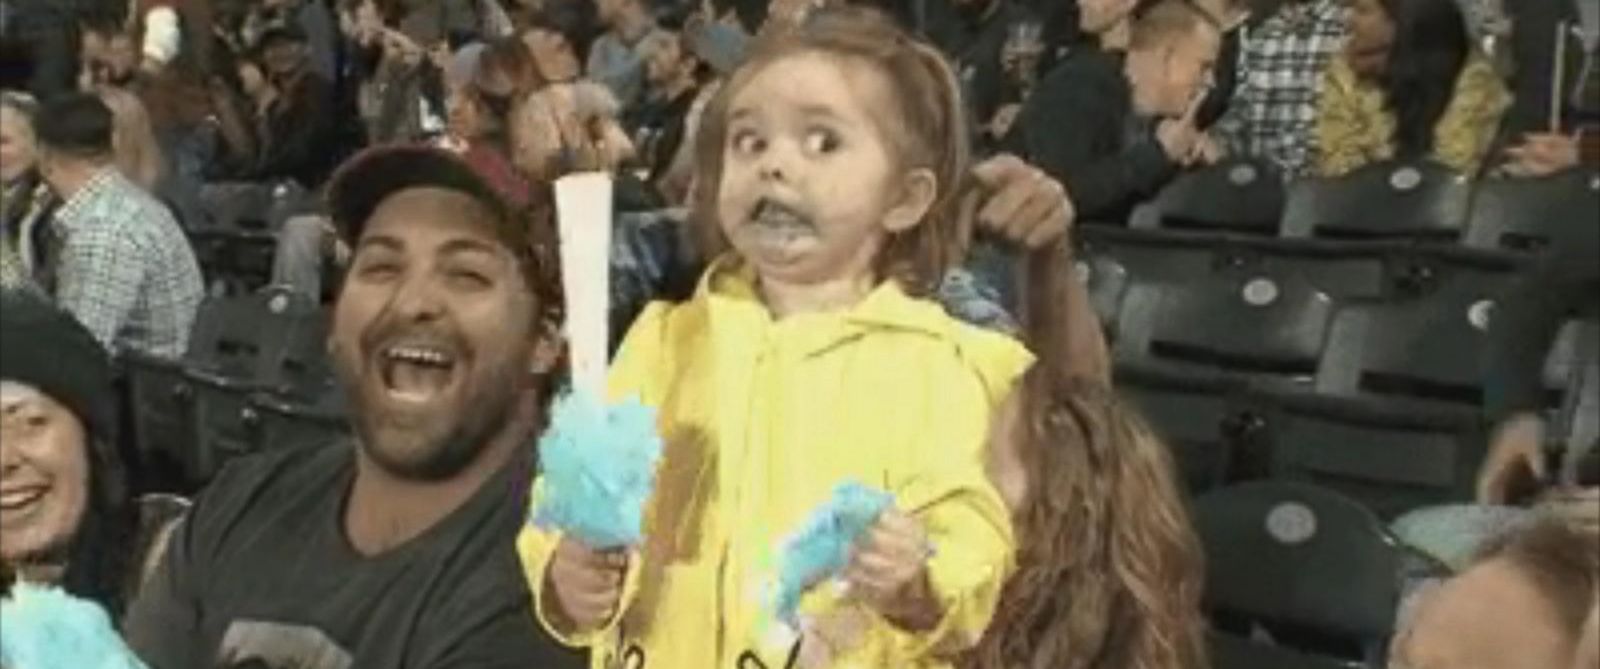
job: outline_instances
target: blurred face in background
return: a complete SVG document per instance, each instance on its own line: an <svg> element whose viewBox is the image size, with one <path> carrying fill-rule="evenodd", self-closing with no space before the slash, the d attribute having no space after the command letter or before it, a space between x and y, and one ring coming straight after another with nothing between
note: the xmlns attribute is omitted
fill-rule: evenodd
<svg viewBox="0 0 1600 669"><path fill-rule="evenodd" d="M1379 75L1386 70L1389 52L1395 38L1395 26L1381 0L1352 0L1349 16L1349 34L1346 45L1346 51L1352 67L1358 75L1370 77Z"/></svg>
<svg viewBox="0 0 1600 669"><path fill-rule="evenodd" d="M682 40L679 34L670 34L660 38L653 39L646 49L645 68L647 80L652 87L661 87L671 84L680 78L686 65L685 51L682 47Z"/></svg>
<svg viewBox="0 0 1600 669"><path fill-rule="evenodd" d="M278 37L268 40L262 49L262 60L268 75L277 78L288 77L299 73L307 62L308 52L304 42L292 38Z"/></svg>
<svg viewBox="0 0 1600 669"><path fill-rule="evenodd" d="M37 150L35 137L30 123L22 113L6 105L0 104L0 183L9 184L31 171L37 165Z"/></svg>
<svg viewBox="0 0 1600 669"><path fill-rule="evenodd" d="M139 62L139 55L131 36L124 33L103 34L95 31L87 31L82 35L80 56L83 67L88 69L90 84L124 86L132 80Z"/></svg>
<svg viewBox="0 0 1600 669"><path fill-rule="evenodd" d="M451 136L464 140L475 140L483 137L491 131L492 125L486 111L467 86L457 86L452 89L446 99L447 129Z"/></svg>
<svg viewBox="0 0 1600 669"><path fill-rule="evenodd" d="M575 80L581 75L581 67L574 49L569 41L560 32L539 28L535 28L525 32L521 38L531 54L540 73L550 83L563 83Z"/></svg>
<svg viewBox="0 0 1600 669"><path fill-rule="evenodd" d="M1220 46L1220 36L1215 28L1205 25L1172 40L1169 44L1155 46L1164 51L1164 65L1158 75L1149 79L1155 80L1145 84L1149 89L1142 95L1145 114L1167 118L1181 117L1209 86Z"/></svg>
<svg viewBox="0 0 1600 669"><path fill-rule="evenodd" d="M72 411L29 385L0 380L0 562L17 565L60 553L75 537L89 504L88 435Z"/></svg>

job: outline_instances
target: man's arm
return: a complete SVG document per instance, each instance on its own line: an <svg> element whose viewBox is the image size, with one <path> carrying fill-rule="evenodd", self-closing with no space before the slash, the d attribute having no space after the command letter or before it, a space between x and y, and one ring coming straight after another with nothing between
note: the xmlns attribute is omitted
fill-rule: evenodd
<svg viewBox="0 0 1600 669"><path fill-rule="evenodd" d="M1123 119L1116 118L1100 95L1093 94L1105 88L1081 77L1057 77L1036 91L1023 112L1020 122L1027 153L1032 162L1065 185L1081 218L1091 219L1139 194L1153 192L1177 170L1154 139L1138 142L1113 155L1095 156L1095 139L1109 134L1118 135L1124 132Z"/></svg>
<svg viewBox="0 0 1600 669"><path fill-rule="evenodd" d="M1489 451L1479 471L1475 495L1480 503L1510 503L1531 476L1534 480L1546 479L1544 455L1545 426L1543 418L1543 368L1553 340L1567 317L1587 301L1592 304L1600 287L1600 230L1588 238L1553 251L1535 269L1518 280L1500 300L1490 325L1485 404L1487 416L1494 426Z"/></svg>
<svg viewBox="0 0 1600 669"><path fill-rule="evenodd" d="M1597 299L1595 291L1600 282L1600 263L1595 257L1600 245L1593 239L1554 250L1533 270L1519 279L1499 301L1490 325L1485 406L1492 420L1499 421L1518 413L1542 410L1542 372L1553 341L1560 328L1573 312Z"/></svg>
<svg viewBox="0 0 1600 669"><path fill-rule="evenodd" d="M61 253L57 270L57 303L76 317L106 349L114 354L117 336L135 305L144 276L144 268L138 260L140 251L128 235L119 233L110 221L96 220L87 223L69 235Z"/></svg>

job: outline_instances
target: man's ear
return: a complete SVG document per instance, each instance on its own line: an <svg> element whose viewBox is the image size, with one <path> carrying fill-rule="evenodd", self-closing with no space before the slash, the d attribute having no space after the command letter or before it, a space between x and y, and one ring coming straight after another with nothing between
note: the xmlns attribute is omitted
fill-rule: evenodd
<svg viewBox="0 0 1600 669"><path fill-rule="evenodd" d="M555 371L562 357L565 347L565 341L561 334L559 325L551 323L542 323L539 329L536 340L529 354L528 367L530 374L537 376L547 375Z"/></svg>
<svg viewBox="0 0 1600 669"><path fill-rule="evenodd" d="M918 168L909 171L903 178L900 190L901 196L899 202L887 212L884 218L884 225L888 232L894 233L904 232L914 227L926 217L937 197L939 187L938 178L930 168Z"/></svg>

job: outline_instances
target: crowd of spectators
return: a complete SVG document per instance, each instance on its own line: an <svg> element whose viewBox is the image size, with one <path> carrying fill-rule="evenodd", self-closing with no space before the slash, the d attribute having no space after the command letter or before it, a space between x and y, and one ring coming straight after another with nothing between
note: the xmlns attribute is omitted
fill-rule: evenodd
<svg viewBox="0 0 1600 669"><path fill-rule="evenodd" d="M1053 286L1076 220L1118 225L1180 175L1235 157L1264 161L1292 179L1337 177L1388 159L1427 160L1474 179L1522 179L1600 165L1600 4L1587 0L205 0L0 0L0 284L5 291L0 388L0 562L9 574L55 583L104 605L149 667L579 666L572 620L542 618L552 597L617 624L607 603L639 588L626 556L558 547L541 556L587 587L530 583L513 547L524 524L546 385L520 381L560 373L552 182L574 172L606 172L613 182L612 346L656 300L687 301L715 277L726 241L705 236L725 156L750 139L729 130L726 88L750 89L742 65L823 15L867 5L909 53L936 53L956 90L960 158L971 145L974 167L951 180L981 192L967 207L977 224L970 251L927 278L926 296L959 322L1022 339L1038 357L996 419L987 471L1017 530L1016 579L1004 584L997 624L925 666L1165 669L1203 665L1199 551L1160 439L1103 388L1109 365L1102 332L1077 282ZM185 503L135 503L137 466L115 442L115 361L130 355L182 360L215 268L192 240L242 230L272 238L271 284L333 306L330 355L364 448L296 452L220 475L176 531ZM1600 647L1600 507L1529 524L1481 547L1457 577L1418 596L1395 641L1390 662L1411 669L1592 666ZM1515 332L1497 331L1495 433L1477 501L1506 504L1517 476L1543 476L1542 429L1528 382L1563 316L1593 308L1596 268L1591 246L1552 254L1514 287ZM440 373L460 374L454 404L406 415L390 406ZM940 112L922 99L907 116ZM841 630L807 630L827 642Z"/></svg>

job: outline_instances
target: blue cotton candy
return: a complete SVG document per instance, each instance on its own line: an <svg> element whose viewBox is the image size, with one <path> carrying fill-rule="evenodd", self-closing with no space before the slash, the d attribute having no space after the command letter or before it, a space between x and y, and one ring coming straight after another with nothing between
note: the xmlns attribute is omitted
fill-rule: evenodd
<svg viewBox="0 0 1600 669"><path fill-rule="evenodd" d="M841 571L849 558L851 546L876 520L880 513L892 504L892 495L851 481L836 487L830 500L814 511L798 531L785 542L780 559L779 577L772 596L773 605L779 619L794 626L801 595L812 585Z"/></svg>
<svg viewBox="0 0 1600 669"><path fill-rule="evenodd" d="M557 398L549 428L539 441L540 466L543 492L533 511L533 522L540 527L558 529L590 547L603 550L637 545L642 540L644 507L652 491L662 443L656 428L656 411L633 399L607 406L587 392L570 391Z"/></svg>
<svg viewBox="0 0 1600 669"><path fill-rule="evenodd" d="M20 582L13 587L10 596L0 600L0 664L9 669L141 669L146 668L127 647L111 624L109 616L97 604L71 596L58 588Z"/></svg>

